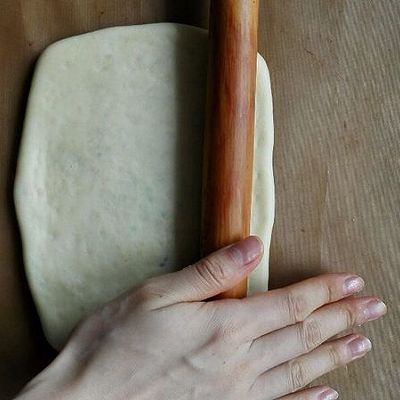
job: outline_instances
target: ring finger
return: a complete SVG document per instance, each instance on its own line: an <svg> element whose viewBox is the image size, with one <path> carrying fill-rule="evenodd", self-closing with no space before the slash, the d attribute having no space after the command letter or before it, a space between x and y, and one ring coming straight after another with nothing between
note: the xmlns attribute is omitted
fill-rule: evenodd
<svg viewBox="0 0 400 400"><path fill-rule="evenodd" d="M349 335L349 336L324 344L312 351L288 362L278 366L260 375L254 383L251 390L252 394L255 399L270 400L298 391L317 378L337 368L362 357L371 349L371 342L365 337L358 335Z"/></svg>

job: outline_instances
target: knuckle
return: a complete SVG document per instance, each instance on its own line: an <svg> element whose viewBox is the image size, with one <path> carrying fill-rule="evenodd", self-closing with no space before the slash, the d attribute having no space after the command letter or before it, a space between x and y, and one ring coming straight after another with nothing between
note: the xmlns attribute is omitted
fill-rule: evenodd
<svg viewBox="0 0 400 400"><path fill-rule="evenodd" d="M321 344L323 340L320 324L316 321L312 319L307 319L301 324L299 324L300 339L302 343L304 350L307 352L315 348Z"/></svg>
<svg viewBox="0 0 400 400"><path fill-rule="evenodd" d="M346 327L349 327L347 328L354 326L356 323L356 314L352 308L348 305L344 304L341 307L340 312L344 318Z"/></svg>
<svg viewBox="0 0 400 400"><path fill-rule="evenodd" d="M145 304L149 303L156 298L159 298L164 296L164 294L156 284L150 279L149 280L142 284L135 292L135 300L140 303Z"/></svg>
<svg viewBox="0 0 400 400"><path fill-rule="evenodd" d="M329 345L327 349L330 364L335 368L341 367L342 366L346 364L345 359L342 354L338 345Z"/></svg>
<svg viewBox="0 0 400 400"><path fill-rule="evenodd" d="M219 324L217 330L216 335L219 341L226 343L236 343L236 342L240 343L240 330L233 320L229 318L224 321L224 322Z"/></svg>
<svg viewBox="0 0 400 400"><path fill-rule="evenodd" d="M149 301L152 297L152 291L149 284L145 283L137 289L135 293L135 298L139 301L143 303Z"/></svg>
<svg viewBox="0 0 400 400"><path fill-rule="evenodd" d="M208 286L214 286L218 287L222 285L226 281L227 277L227 271L221 263L217 261L212 261L207 258L204 259L195 264L195 268L198 275L202 283Z"/></svg>
<svg viewBox="0 0 400 400"><path fill-rule="evenodd" d="M337 297L336 295L334 286L332 286L332 283L328 281L329 282L325 282L324 286L325 292L325 304L334 302Z"/></svg>
<svg viewBox="0 0 400 400"><path fill-rule="evenodd" d="M307 385L308 381L307 380L307 374L303 364L297 360L293 360L288 363L288 373L287 371L289 391L294 392L302 388Z"/></svg>
<svg viewBox="0 0 400 400"><path fill-rule="evenodd" d="M245 360L247 361L238 362L236 367L235 368L235 374L236 376L247 377L251 376L254 372L254 368L253 364L255 364L250 362L251 361Z"/></svg>
<svg viewBox="0 0 400 400"><path fill-rule="evenodd" d="M308 310L307 303L306 299L304 295L296 294L289 291L285 297L284 301L288 316L291 323L295 323L302 322L308 315Z"/></svg>

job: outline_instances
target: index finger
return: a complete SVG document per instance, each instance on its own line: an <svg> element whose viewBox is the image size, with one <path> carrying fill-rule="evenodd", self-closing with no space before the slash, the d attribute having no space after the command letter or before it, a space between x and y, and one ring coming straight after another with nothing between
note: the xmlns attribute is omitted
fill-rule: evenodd
<svg viewBox="0 0 400 400"><path fill-rule="evenodd" d="M254 339L271 332L305 320L312 312L326 304L331 303L352 295L360 291L364 288L364 282L361 277L345 273L338 274L327 274L305 280L299 283L294 284L281 289L277 289L269 292L255 295L241 300L240 312L236 317L240 319L240 326L244 327L245 334L250 339Z"/></svg>

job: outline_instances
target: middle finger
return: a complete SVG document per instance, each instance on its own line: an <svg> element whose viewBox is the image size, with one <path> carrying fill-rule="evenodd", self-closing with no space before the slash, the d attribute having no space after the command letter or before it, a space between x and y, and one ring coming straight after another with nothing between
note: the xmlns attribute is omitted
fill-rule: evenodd
<svg viewBox="0 0 400 400"><path fill-rule="evenodd" d="M332 303L352 295L360 291L364 286L364 282L360 277L347 274L324 274L283 288L270 291L269 292L248 297L241 300L242 311L236 314L236 319L240 321L243 339L249 341L274 331L302 321L308 317L312 312L326 304Z"/></svg>

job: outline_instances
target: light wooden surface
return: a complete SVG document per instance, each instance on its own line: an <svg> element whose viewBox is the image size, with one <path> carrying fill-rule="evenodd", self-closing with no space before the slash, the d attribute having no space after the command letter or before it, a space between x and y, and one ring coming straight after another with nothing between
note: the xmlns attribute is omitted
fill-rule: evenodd
<svg viewBox="0 0 400 400"><path fill-rule="evenodd" d="M276 131L274 161L277 195L277 205L271 252L271 283L274 287L325 271L351 270L362 275L367 281L367 292L381 295L389 305L389 316L363 329L372 339L376 350L364 360L329 375L324 380L340 391L344 400L396 400L400 391L398 356L400 352L399 340L400 222L400 30L400 2L396 0L363 1L343 0L260 0L259 50L266 57L271 73L274 99ZM52 356L42 340L23 274L19 237L12 204L12 184L26 98L33 64L42 49L57 39L107 26L162 21L175 21L206 26L208 5L204 1L132 0L2 0L0 7L0 399L8 399L10 393L40 367L40 361Z"/></svg>
<svg viewBox="0 0 400 400"><path fill-rule="evenodd" d="M342 0L271 0L263 3L260 38L260 47L266 56L272 76L276 128L274 162L277 194L276 222L272 241L271 268L272 286L277 286L321 272L350 270L363 276L367 283L366 293L381 295L388 304L389 315L381 321L368 325L363 331L372 338L374 352L360 362L332 374L324 380L340 391L344 400L376 399L389 400L398 398L400 391L399 343L400 213L400 2L396 0L366 1Z"/></svg>

